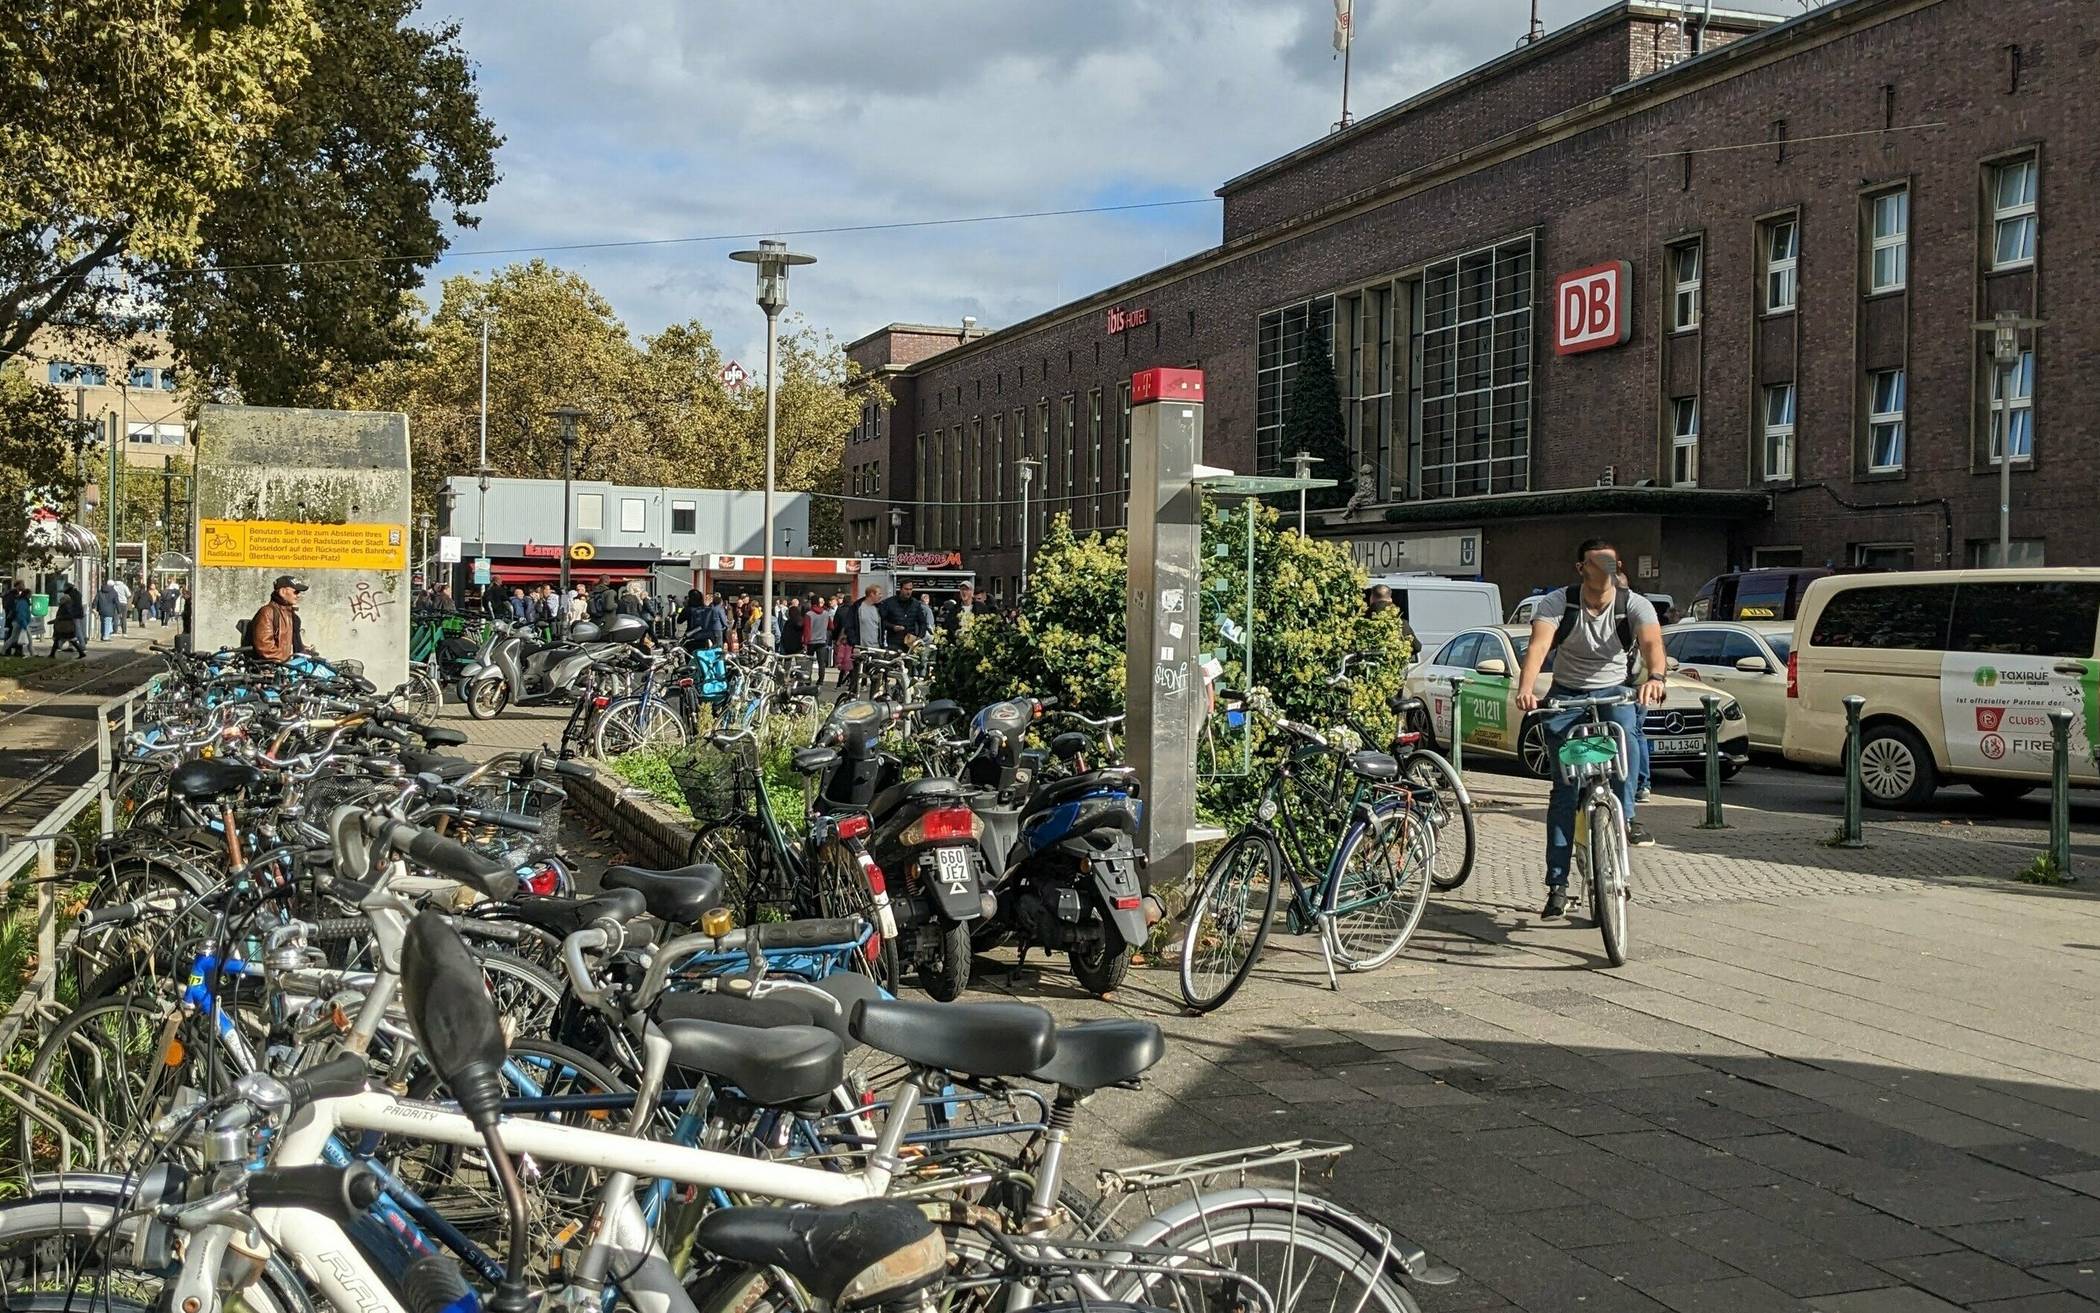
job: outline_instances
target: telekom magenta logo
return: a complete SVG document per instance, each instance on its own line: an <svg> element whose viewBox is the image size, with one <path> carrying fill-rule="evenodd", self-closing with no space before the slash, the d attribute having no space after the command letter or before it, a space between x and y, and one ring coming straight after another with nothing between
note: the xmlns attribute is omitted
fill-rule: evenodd
<svg viewBox="0 0 2100 1313"><path fill-rule="evenodd" d="M1555 306L1554 348L1558 355L1569 355L1620 345L1630 338L1631 318L1628 309L1631 270L1628 262L1614 261L1559 275L1554 284Z"/></svg>

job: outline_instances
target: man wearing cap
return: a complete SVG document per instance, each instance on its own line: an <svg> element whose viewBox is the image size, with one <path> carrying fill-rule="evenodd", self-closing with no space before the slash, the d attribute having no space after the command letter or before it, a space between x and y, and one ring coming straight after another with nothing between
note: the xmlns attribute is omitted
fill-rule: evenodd
<svg viewBox="0 0 2100 1313"><path fill-rule="evenodd" d="M300 619L297 612L298 595L308 590L306 582L289 575L281 575L274 582L271 596L251 620L248 631L248 643L258 657L274 663L285 662L295 655L314 651L303 643Z"/></svg>

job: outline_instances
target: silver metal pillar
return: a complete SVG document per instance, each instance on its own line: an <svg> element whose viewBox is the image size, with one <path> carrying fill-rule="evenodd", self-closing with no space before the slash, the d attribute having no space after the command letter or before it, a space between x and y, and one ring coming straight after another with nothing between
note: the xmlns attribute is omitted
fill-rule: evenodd
<svg viewBox="0 0 2100 1313"><path fill-rule="evenodd" d="M1199 370L1154 369L1137 373L1132 381L1126 672L1128 689L1127 756L1140 773L1145 803L1143 840L1152 888L1185 880L1193 861L1189 833L1195 822L1196 753L1204 702L1198 674L1200 633L1200 500L1193 482L1202 451L1203 377Z"/></svg>

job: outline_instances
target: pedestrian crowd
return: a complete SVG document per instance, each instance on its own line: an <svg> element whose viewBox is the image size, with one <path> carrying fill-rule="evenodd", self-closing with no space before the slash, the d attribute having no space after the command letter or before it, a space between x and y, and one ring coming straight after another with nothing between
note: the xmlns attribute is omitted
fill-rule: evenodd
<svg viewBox="0 0 2100 1313"><path fill-rule="evenodd" d="M26 581L19 579L0 584L0 656L32 656L40 619L48 620L51 658L67 648L84 660L90 638L103 641L129 632L129 624L158 620L161 628L182 624L188 604L187 592L172 578L156 586L152 581L136 576L106 578L85 598L77 585L67 580L58 585L55 595L47 594L47 616L38 616L37 595Z"/></svg>

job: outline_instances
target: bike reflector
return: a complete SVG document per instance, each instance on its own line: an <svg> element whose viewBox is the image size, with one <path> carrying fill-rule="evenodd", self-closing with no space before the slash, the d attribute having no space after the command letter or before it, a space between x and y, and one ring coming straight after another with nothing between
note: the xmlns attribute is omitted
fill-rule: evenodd
<svg viewBox="0 0 2100 1313"><path fill-rule="evenodd" d="M871 823L866 814L852 814L840 818L836 824L836 832L842 839L857 839L863 837L870 831Z"/></svg>
<svg viewBox="0 0 2100 1313"><path fill-rule="evenodd" d="M1114 910L1136 910L1141 906L1143 901L1142 896L1120 896L1111 900Z"/></svg>

